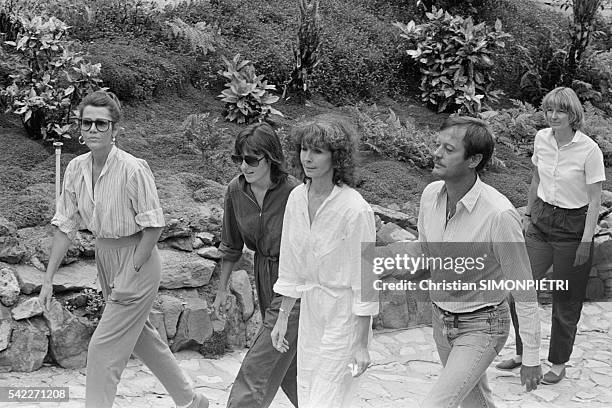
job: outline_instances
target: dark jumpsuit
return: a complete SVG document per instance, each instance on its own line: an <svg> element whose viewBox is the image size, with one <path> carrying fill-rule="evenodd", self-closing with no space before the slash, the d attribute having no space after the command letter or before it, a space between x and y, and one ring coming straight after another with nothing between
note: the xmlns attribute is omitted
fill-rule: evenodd
<svg viewBox="0 0 612 408"><path fill-rule="evenodd" d="M286 337L289 343L289 350L282 354L273 347L270 334L275 325L282 297L273 293L273 286L278 277L278 261L283 220L286 203L290 192L299 183L293 177L272 185L264 197L263 208L259 207L256 199L243 175L239 175L230 182L226 193L224 209L224 219L220 249L225 260L235 262L240 259L244 244L255 252L254 263L254 275L260 310L263 323L252 346L246 354L229 396L227 407L238 408L246 408L269 407L280 385L291 402L297 407L296 358L299 311L299 299L291 311L288 321Z"/></svg>

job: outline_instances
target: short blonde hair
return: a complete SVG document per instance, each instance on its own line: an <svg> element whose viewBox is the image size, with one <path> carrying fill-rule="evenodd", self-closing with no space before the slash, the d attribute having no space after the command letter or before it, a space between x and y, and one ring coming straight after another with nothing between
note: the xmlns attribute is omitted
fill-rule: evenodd
<svg viewBox="0 0 612 408"><path fill-rule="evenodd" d="M570 125L574 131L578 130L582 127L584 119L584 114L583 107L577 95L571 88L563 87L558 87L551 91L543 98L542 105L542 109L545 113L549 109L565 110L569 115L569 119Z"/></svg>

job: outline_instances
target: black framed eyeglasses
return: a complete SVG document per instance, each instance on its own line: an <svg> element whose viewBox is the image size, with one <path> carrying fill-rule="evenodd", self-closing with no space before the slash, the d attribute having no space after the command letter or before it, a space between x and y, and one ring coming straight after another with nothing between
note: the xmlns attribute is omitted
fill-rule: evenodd
<svg viewBox="0 0 612 408"><path fill-rule="evenodd" d="M80 126L82 130L89 131L95 123L96 129L100 132L105 132L110 128L110 124L115 122L114 121L102 119L90 120L92 119L81 119L80 122Z"/></svg>
<svg viewBox="0 0 612 408"><path fill-rule="evenodd" d="M231 158L234 163L238 165L241 165L243 161L249 166L253 167L257 167L259 164L261 160L265 158L265 156L258 158L254 156L246 155L239 155L233 154L232 153Z"/></svg>

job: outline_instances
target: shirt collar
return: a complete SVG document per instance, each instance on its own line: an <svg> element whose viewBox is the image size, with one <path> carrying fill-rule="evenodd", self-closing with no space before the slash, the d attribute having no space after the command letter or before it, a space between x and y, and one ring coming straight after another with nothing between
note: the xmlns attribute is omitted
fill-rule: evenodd
<svg viewBox="0 0 612 408"><path fill-rule="evenodd" d="M471 213L477 202L481 194L484 184L481 180L478 174L476 180L472 188L458 201ZM444 183L441 188L437 195L437 201L439 204L441 199L446 197L446 184Z"/></svg>

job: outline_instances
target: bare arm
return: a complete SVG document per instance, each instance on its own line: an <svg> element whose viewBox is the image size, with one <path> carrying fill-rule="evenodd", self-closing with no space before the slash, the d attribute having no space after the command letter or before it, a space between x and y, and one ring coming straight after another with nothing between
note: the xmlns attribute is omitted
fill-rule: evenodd
<svg viewBox="0 0 612 408"><path fill-rule="evenodd" d="M280 353L286 352L289 348L289 344L285 337L289 315L294 306L297 299L283 295L277 320L271 334L272 344Z"/></svg>
<svg viewBox="0 0 612 408"><path fill-rule="evenodd" d="M51 304L51 299L53 290L52 283L54 274L57 272L61 262L65 255L71 242L67 234L63 232L57 227L52 242L52 246L49 260L39 297L39 300L42 306L48 310Z"/></svg>

